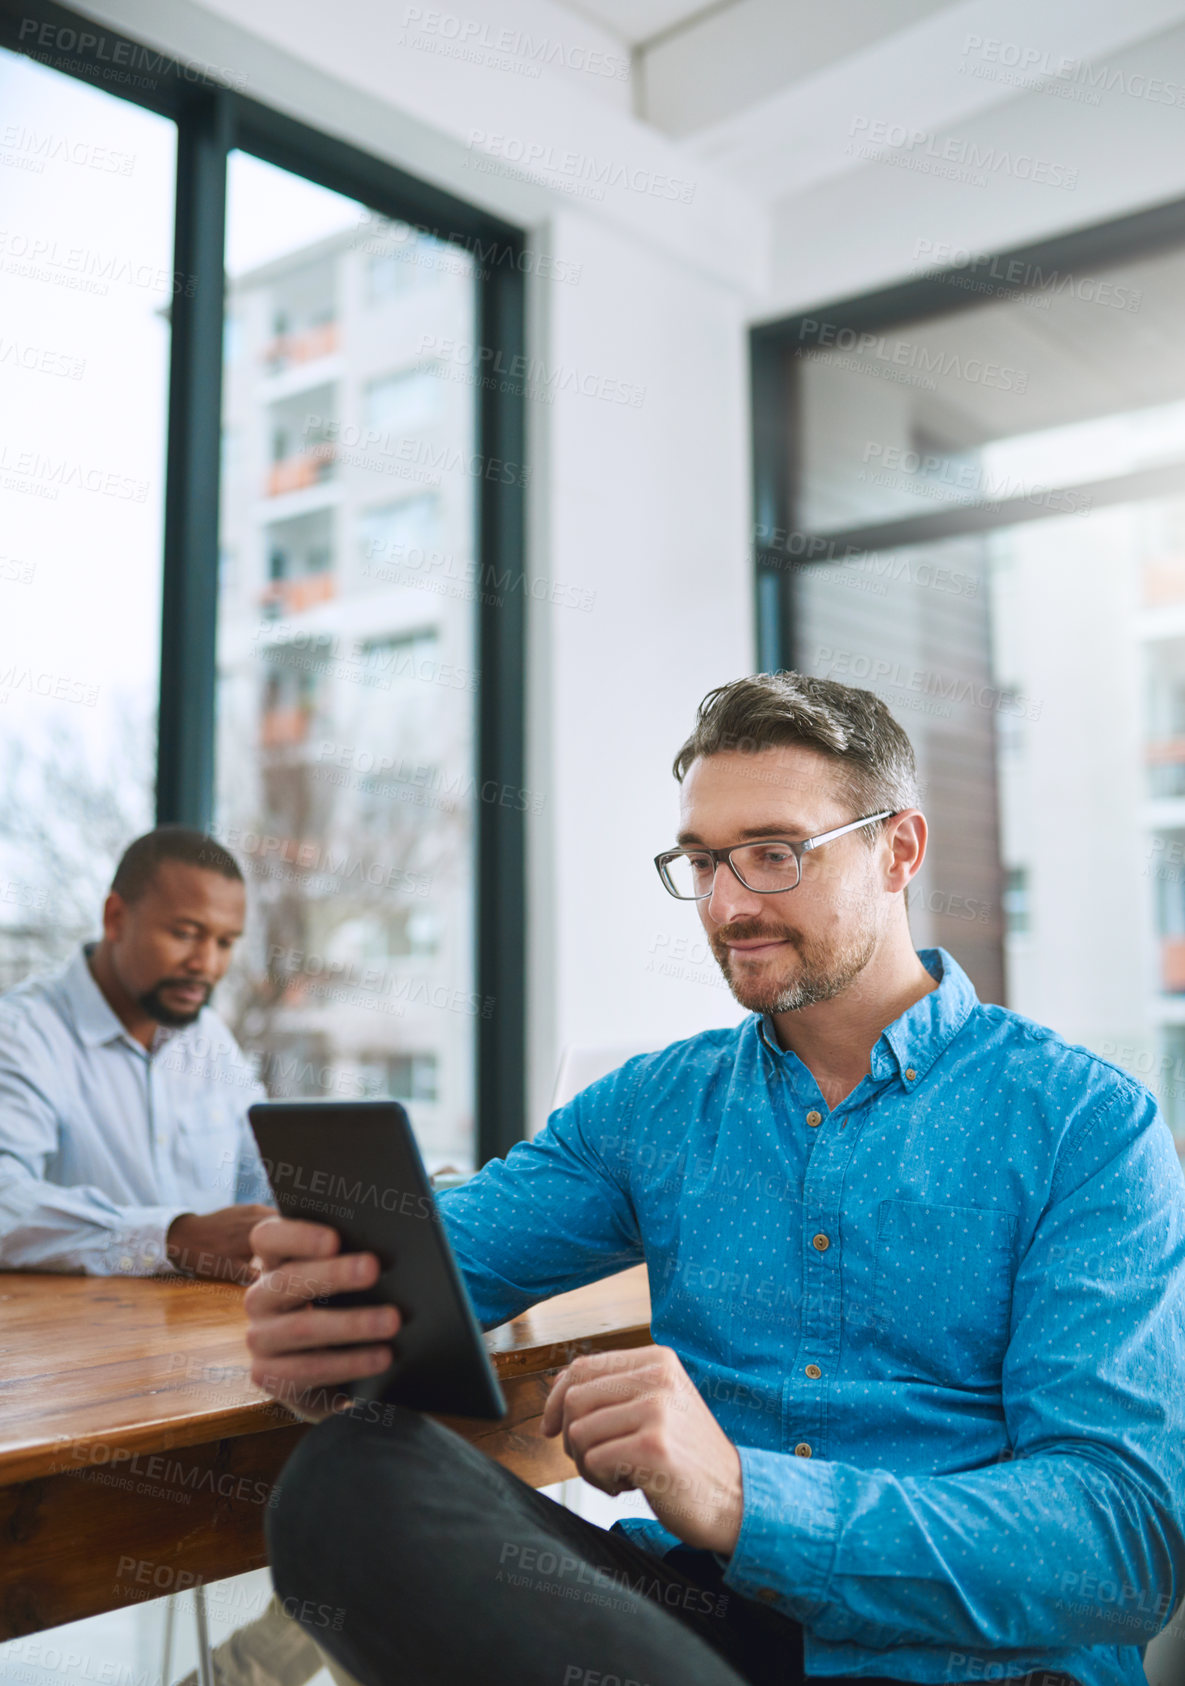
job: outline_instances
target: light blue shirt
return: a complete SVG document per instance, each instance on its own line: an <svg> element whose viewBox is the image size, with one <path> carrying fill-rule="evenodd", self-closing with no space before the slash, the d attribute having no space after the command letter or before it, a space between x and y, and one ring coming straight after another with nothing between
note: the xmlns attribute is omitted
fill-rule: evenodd
<svg viewBox="0 0 1185 1686"><path fill-rule="evenodd" d="M809 1071L758 1016L633 1060L555 1112L542 1133L440 1200L479 1317L491 1327L542 1298L645 1260L650 1270L653 1339L674 1349L741 1457L744 1511L726 1583L803 1623L807 1673L887 1676L918 1682L1013 1679L1035 1669L1063 1670L1087 1686L1145 1686L1140 1651L1185 1593L1185 1184L1169 1132L1150 1093L1124 1071L1017 1014L978 1002L965 972L940 948L920 955L939 985L878 1037L868 1077L830 1111ZM677 1541L656 1521L632 1519L630 1535L659 1554Z"/></svg>
<svg viewBox="0 0 1185 1686"><path fill-rule="evenodd" d="M172 1269L164 1255L168 1226L183 1212L203 1213L235 1203L272 1199L244 1110L266 1093L226 1026L208 1006L188 1028L158 1030L151 1052L129 1034L100 991L81 950L58 976L26 982L0 999L0 1268L137 1275Z"/></svg>

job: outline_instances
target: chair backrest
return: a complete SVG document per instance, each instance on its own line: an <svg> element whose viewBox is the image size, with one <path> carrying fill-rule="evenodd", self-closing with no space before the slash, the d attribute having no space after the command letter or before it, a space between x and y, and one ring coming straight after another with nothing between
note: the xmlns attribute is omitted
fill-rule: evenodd
<svg viewBox="0 0 1185 1686"><path fill-rule="evenodd" d="M613 1071L634 1055L653 1051L653 1043L630 1043L615 1045L570 1045L561 1052L551 1104L553 1109L566 1103L593 1082Z"/></svg>
<svg viewBox="0 0 1185 1686"><path fill-rule="evenodd" d="M1145 1673L1150 1686L1180 1686L1185 1679L1185 1601L1183 1601L1169 1625L1146 1648L1144 1659Z"/></svg>

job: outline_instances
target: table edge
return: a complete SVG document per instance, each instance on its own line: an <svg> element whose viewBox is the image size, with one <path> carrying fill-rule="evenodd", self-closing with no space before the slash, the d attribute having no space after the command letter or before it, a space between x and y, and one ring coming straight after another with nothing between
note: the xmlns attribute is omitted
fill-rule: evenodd
<svg viewBox="0 0 1185 1686"><path fill-rule="evenodd" d="M0 1453L0 1489L55 1476L121 1455L151 1454L243 1436L273 1432L300 1423L302 1419L260 1392L257 1399L199 1413L144 1420L84 1434L34 1440ZM516 1381L557 1371L579 1354L649 1344L652 1338L649 1322L614 1326L533 1347L490 1353L494 1368L501 1381ZM102 1450L102 1460L93 1456Z"/></svg>

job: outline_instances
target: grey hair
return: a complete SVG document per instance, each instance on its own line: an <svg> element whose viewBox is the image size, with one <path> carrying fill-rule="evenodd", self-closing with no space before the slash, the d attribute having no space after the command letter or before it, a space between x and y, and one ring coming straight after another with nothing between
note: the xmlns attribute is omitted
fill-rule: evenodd
<svg viewBox="0 0 1185 1686"><path fill-rule="evenodd" d="M712 690L700 703L694 729L675 757L672 771L680 783L696 758L726 752L756 753L767 748L798 744L821 753L833 763L840 791L852 808L852 817L884 810L895 812L918 806L919 795L915 755L909 737L873 691L790 671L746 676ZM875 843L877 831L865 833L870 844Z"/></svg>

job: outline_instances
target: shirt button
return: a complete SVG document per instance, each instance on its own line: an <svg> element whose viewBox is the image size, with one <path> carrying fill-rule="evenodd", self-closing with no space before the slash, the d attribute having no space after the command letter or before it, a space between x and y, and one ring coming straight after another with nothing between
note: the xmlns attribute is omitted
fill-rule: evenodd
<svg viewBox="0 0 1185 1686"><path fill-rule="evenodd" d="M906 1069L904 1074L907 1080L911 1082L915 1080L917 1074L914 1068L911 1067Z"/></svg>
<svg viewBox="0 0 1185 1686"><path fill-rule="evenodd" d="M805 1373L807 1377L813 1380L820 1379L822 1374L821 1368L817 1365L812 1363L805 1366Z"/></svg>
<svg viewBox="0 0 1185 1686"><path fill-rule="evenodd" d="M819 1233L813 1237L812 1245L821 1253L827 1250L830 1244L829 1238L825 1234Z"/></svg>
<svg viewBox="0 0 1185 1686"><path fill-rule="evenodd" d="M810 1458L812 1455L812 1448L808 1443L802 1442L794 1447L795 1455L805 1458Z"/></svg>
<svg viewBox="0 0 1185 1686"><path fill-rule="evenodd" d="M816 1127L822 1123L822 1115L818 1110L812 1109L806 1115L806 1124L811 1127Z"/></svg>
<svg viewBox="0 0 1185 1686"><path fill-rule="evenodd" d="M758 1588L755 1596L766 1603L778 1600L779 1595L776 1589L769 1586Z"/></svg>

